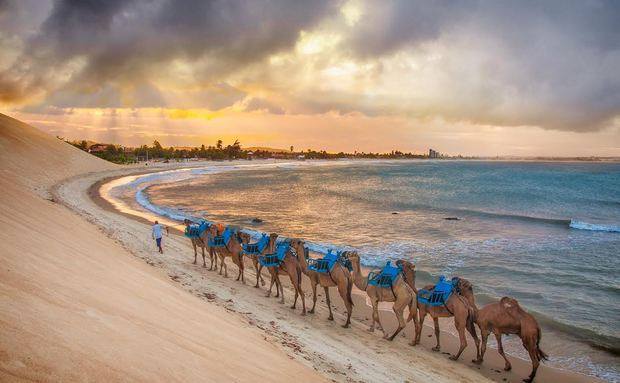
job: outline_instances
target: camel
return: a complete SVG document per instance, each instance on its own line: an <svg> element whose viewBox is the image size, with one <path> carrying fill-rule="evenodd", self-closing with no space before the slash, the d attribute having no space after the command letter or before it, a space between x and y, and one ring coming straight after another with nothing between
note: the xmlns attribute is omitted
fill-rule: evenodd
<svg viewBox="0 0 620 383"><path fill-rule="evenodd" d="M329 287L336 286L341 297L345 304L347 312L347 318L343 327L348 328L350 324L350 319L352 314L353 304L351 293L353 282L350 271L339 262L337 262L329 273L321 273L310 269L306 258L308 253L304 247L304 255L299 254L299 259L302 272L308 276L310 280L313 292L313 307L307 312L311 314L314 313L317 299L317 285L321 285L324 289L326 298L326 302L329 310L329 315L328 320L333 320L333 316L329 292ZM349 252L345 252L344 257Z"/></svg>
<svg viewBox="0 0 620 383"><path fill-rule="evenodd" d="M208 251L210 259L210 266L209 270L213 270L215 264L215 270L217 270L217 258L214 251L208 245L208 230L200 234L199 238L190 238L194 253L195 256L193 264L197 264L197 248L200 247L202 251L203 265L206 269L205 249ZM192 221L185 219L184 223L187 229L192 223Z"/></svg>
<svg viewBox="0 0 620 383"><path fill-rule="evenodd" d="M222 268L224 271L224 277L228 278L227 270L227 266L224 259L229 256L231 257L233 262L239 269L238 275L236 279L238 282L241 278L242 283L245 283L244 276L244 264L240 254L242 249L238 231L236 231L230 238L224 247L214 248L214 250L220 259L220 267L219 274L222 275ZM209 235L209 239L211 240L217 236L223 235L225 229L222 224L214 224L208 229Z"/></svg>
<svg viewBox="0 0 620 383"><path fill-rule="evenodd" d="M383 332L383 338L391 341L405 328L406 324L404 317L404 310L408 305L410 313L417 311L416 297L417 291L415 288L415 266L409 262L402 260L398 260L397 264L402 270L401 277L396 279L391 287L382 287L369 284L369 277L361 274L360 258L357 252L351 252L348 257L351 260L353 269L353 281L356 287L361 290L366 292L371 301L373 309L373 314L372 323L369 329L370 333L375 331L375 322ZM399 326L391 336L383 327L380 322L378 306L380 302L394 302L393 309L399 322ZM415 330L417 331L418 323L418 319L417 315L413 315Z"/></svg>
<svg viewBox="0 0 620 383"><path fill-rule="evenodd" d="M263 267L259 264L258 260L258 256L255 254L249 254L245 253L252 261L254 267L256 271L256 283L254 287L257 288L259 287L259 281L264 287L265 283L261 273ZM279 235L275 233L271 233L269 237L269 243L267 247L262 251L261 255L265 254L269 254L274 252L276 240ZM239 235L241 239L242 244L249 244L251 240L251 236L247 233L241 232Z"/></svg>
<svg viewBox="0 0 620 383"><path fill-rule="evenodd" d="M481 331L482 340L480 353L477 359L472 362L480 365L483 361L488 337L491 332L495 335L497 341L499 354L504 358L505 362L504 370L507 371L511 370L511 365L504 352L501 338L502 334L516 334L521 338L523 345L528 352L532 362L532 370L530 376L523 381L528 383L533 381L541 361L547 360L547 355L540 349L541 330L535 318L521 308L517 300L507 297L503 297L499 302L491 303L486 305L477 312L476 322Z"/></svg>
<svg viewBox="0 0 620 383"><path fill-rule="evenodd" d="M474 339L477 352L477 356L479 359L479 346L480 342L477 336L474 325L477 310L473 293L473 289L470 282L462 278L457 278L458 280L454 291L442 306L432 306L421 303L418 296L419 324L412 345L419 344L425 316L428 314L433 317L436 341L436 346L431 350L436 351L440 351L440 338L439 317L454 317L454 323L459 335L460 343L460 347L456 355L450 357L451 360L457 360L467 345L465 330L469 332ZM423 288L428 291L433 288L432 284ZM409 321L414 313L410 313Z"/></svg>
<svg viewBox="0 0 620 383"><path fill-rule="evenodd" d="M298 297L301 297L303 311L301 315L305 317L306 311L305 296L302 287L302 267L299 259L305 256L305 250L304 241L299 239L289 239L289 247L285 254L284 258L279 266L267 267L271 276L271 281L270 288L266 295L268 297L270 296L273 285L275 284L278 291L276 297L281 294L281 303L284 304L284 294L282 284L279 278L279 275L288 275L295 292L294 304L290 307L295 310Z"/></svg>

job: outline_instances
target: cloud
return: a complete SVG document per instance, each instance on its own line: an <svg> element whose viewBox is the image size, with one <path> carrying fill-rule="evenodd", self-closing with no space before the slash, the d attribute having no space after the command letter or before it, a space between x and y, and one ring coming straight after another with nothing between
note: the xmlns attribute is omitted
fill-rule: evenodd
<svg viewBox="0 0 620 383"><path fill-rule="evenodd" d="M620 111L620 3L606 0L566 1L505 1L461 0L453 1L389 0L261 1L247 0L225 1L120 0L100 1L8 1L0 2L0 21L15 19L23 22L0 23L0 46L12 51L0 61L0 103L49 106L59 108L109 107L199 109L214 111L242 103L247 110L261 110L271 113L299 113L320 114L333 111L414 118L433 118L508 126L538 126L548 129L582 132L599 130L617 123ZM36 16L26 23L25 16L31 8Z"/></svg>
<svg viewBox="0 0 620 383"><path fill-rule="evenodd" d="M196 0L180 3L170 0L142 0L80 1L62 0L56 2L49 16L41 25L37 34L28 38L23 51L12 67L0 73L1 100L19 102L61 87L85 93L108 92L108 86L120 93L140 87L145 83L158 82L196 88L213 86L222 83L221 77L243 66L259 61L273 53L293 46L301 29L311 27L329 11L329 3L321 1L308 2L276 0L262 3L249 0L231 1L210 1ZM185 64L187 72L180 74L174 68L179 63Z"/></svg>

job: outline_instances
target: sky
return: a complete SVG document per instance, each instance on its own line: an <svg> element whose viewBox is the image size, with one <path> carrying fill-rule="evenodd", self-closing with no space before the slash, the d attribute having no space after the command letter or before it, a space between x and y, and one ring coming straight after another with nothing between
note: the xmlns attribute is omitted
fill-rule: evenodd
<svg viewBox="0 0 620 383"><path fill-rule="evenodd" d="M243 146L265 146L285 148L384 152L394 150L426 152L429 147L447 154L541 156L620 156L620 1L585 0L495 1L470 0L436 1L398 0L211 0L0 0L0 111L61 137L136 146L158 140L165 146L213 145L220 138L226 143L239 138Z"/></svg>

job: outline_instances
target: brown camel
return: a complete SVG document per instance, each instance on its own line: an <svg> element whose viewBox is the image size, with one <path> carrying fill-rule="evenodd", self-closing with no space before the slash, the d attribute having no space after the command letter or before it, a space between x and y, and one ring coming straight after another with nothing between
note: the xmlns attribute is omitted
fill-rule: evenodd
<svg viewBox="0 0 620 383"><path fill-rule="evenodd" d="M369 329L370 333L375 331L375 322L383 332L383 338L391 341L405 328L406 324L404 317L404 311L405 307L409 307L409 312L415 312L417 310L416 299L417 290L415 290L415 266L409 262L402 260L398 260L397 264L402 270L401 276L395 280L391 287L382 287L369 284L368 276L362 276L359 255L354 251L349 254L353 269L353 281L356 287L361 290L366 292L371 301L373 309L373 314L372 323ZM399 325L395 332L390 336L380 323L378 306L380 302L394 302L393 310L398 320ZM415 330L417 331L418 323L418 319L417 315L409 315L413 317Z"/></svg>
<svg viewBox="0 0 620 383"><path fill-rule="evenodd" d="M528 352L532 362L532 370L530 376L523 382L531 382L533 381L541 361L547 360L547 355L540 349L541 330L535 318L521 308L517 300L508 297L504 297L498 302L488 304L478 311L476 322L481 331L482 341L480 355L473 363L481 364L483 361L488 337L491 332L495 335L498 346L498 351L505 361L504 371L511 371L511 365L504 352L501 338L502 334L516 334L521 338L523 345Z"/></svg>
<svg viewBox="0 0 620 383"><path fill-rule="evenodd" d="M347 318L343 327L348 328L350 324L350 319L352 314L353 304L351 293L353 282L350 271L339 262L337 262L329 273L321 273L309 269L307 259L307 252L304 247L305 255L299 254L299 259L302 272L308 276L310 280L313 292L313 306L308 312L312 314L314 311L317 299L317 285L321 285L324 289L326 298L326 303L329 310L329 315L328 320L333 320L333 316L329 292L329 287L336 286L340 295L344 302L347 310ZM346 257L348 252L346 252L342 255Z"/></svg>
<svg viewBox="0 0 620 383"><path fill-rule="evenodd" d="M228 277L227 270L227 266L225 262L225 257L231 257L234 264L238 267L239 271L236 280L245 283L243 272L244 270L244 264L241 255L241 243L237 230L230 238L224 247L217 247L213 249L220 259L220 267L219 274L222 275L222 268L224 271L224 277ZM222 224L212 224L208 231L210 240L218 236L223 235L225 228Z"/></svg>
<svg viewBox="0 0 620 383"><path fill-rule="evenodd" d="M266 295L268 298L271 294L271 290L275 282L277 292L276 298L281 293L281 303L284 303L284 296L283 287L278 275L288 275L295 292L294 304L290 307L295 310L298 297L301 297L302 305L302 316L306 316L305 296L302 287L302 267L299 258L305 256L305 252L304 241L300 239L290 239L289 242L290 247L285 254L284 258L279 266L267 267L271 276L271 281L270 288Z"/></svg>
<svg viewBox="0 0 620 383"><path fill-rule="evenodd" d="M190 238L194 253L195 256L193 264L197 264L197 248L200 247L202 251L203 265L206 269L205 248L209 254L210 260L210 266L209 270L213 270L215 264L215 270L217 270L217 258L214 251L208 245L208 230L200 234L199 238ZM184 223L187 229L192 223L192 221L185 219Z"/></svg>
<svg viewBox="0 0 620 383"><path fill-rule="evenodd" d="M440 338L439 317L454 317L454 323L459 335L460 343L460 347L456 355L451 356L450 359L457 360L467 345L465 330L469 332L474 339L477 353L477 357L479 357L479 346L480 342L477 336L474 325L477 310L473 293L473 289L471 283L464 279L458 278L455 290L450 296L443 306L429 306L419 301L419 295L417 304L419 312L420 322L415 335L412 345L419 344L425 316L428 314L433 318L436 340L436 345L432 351L440 351ZM433 288L432 284L423 288L428 291ZM410 320L412 315L410 312Z"/></svg>
<svg viewBox="0 0 620 383"><path fill-rule="evenodd" d="M252 261L254 267L256 272L256 283L255 288L259 288L259 283L264 286L265 284L264 280L261 273L263 267L258 261L258 255L254 254L246 254ZM269 237L269 243L267 247L262 251L261 255L273 253L275 246L276 240L279 235L275 233L271 233ZM251 237L249 233L240 232L239 235L241 239L242 244L249 244L251 241Z"/></svg>

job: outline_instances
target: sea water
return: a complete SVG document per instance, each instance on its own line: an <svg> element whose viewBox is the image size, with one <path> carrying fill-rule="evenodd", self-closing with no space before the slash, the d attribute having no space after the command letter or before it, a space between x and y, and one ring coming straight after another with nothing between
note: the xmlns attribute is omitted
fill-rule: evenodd
<svg viewBox="0 0 620 383"><path fill-rule="evenodd" d="M479 161L426 161L355 161L301 162L230 166L213 166L138 179L129 188L143 207L178 220L184 217L203 218L293 237L301 237L311 242L314 250L324 251L330 248L353 248L358 250L366 267L380 267L388 260L404 258L416 263L419 286L435 281L439 275L462 276L473 283L479 306L505 296L512 296L537 317L543 328L543 349L552 356L549 364L614 381L620 380L620 221L620 163L483 162ZM507 341L508 352L528 359L517 338ZM263 220L261 224L252 224L254 217Z"/></svg>

